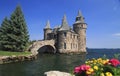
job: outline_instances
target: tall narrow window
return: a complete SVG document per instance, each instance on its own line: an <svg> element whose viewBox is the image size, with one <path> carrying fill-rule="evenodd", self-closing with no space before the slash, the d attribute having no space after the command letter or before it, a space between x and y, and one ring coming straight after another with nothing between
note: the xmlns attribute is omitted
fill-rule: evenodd
<svg viewBox="0 0 120 76"><path fill-rule="evenodd" d="M64 32L64 36L66 37L66 32Z"/></svg>
<svg viewBox="0 0 120 76"><path fill-rule="evenodd" d="M72 42L71 44L71 50L72 48Z"/></svg>
<svg viewBox="0 0 120 76"><path fill-rule="evenodd" d="M66 49L66 43L64 43L64 49Z"/></svg>
<svg viewBox="0 0 120 76"><path fill-rule="evenodd" d="M71 37L72 39L72 35L71 33Z"/></svg>

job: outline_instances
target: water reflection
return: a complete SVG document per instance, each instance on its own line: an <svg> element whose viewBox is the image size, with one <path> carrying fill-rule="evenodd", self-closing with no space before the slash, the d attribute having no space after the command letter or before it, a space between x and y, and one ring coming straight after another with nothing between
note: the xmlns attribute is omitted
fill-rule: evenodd
<svg viewBox="0 0 120 76"><path fill-rule="evenodd" d="M70 68L72 68L76 66L76 65L80 65L80 64L84 63L86 56L84 55L66 55L62 54L64 55L59 55L58 53L58 55L44 54L40 54L38 57L38 62L37 60L38 66L41 65L39 68L40 69L42 69L41 72L42 75L45 71L56 70L65 71L69 72L70 70Z"/></svg>

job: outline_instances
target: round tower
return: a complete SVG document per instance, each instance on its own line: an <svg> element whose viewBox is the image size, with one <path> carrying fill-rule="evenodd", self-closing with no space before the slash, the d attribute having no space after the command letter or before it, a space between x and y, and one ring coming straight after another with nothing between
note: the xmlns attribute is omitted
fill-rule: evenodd
<svg viewBox="0 0 120 76"><path fill-rule="evenodd" d="M78 50L79 52L84 53L85 52L86 54L86 33L87 25L84 21L84 17L82 15L80 11L78 11L78 15L77 16L74 24L73 25L73 29L78 35L78 47L79 45Z"/></svg>
<svg viewBox="0 0 120 76"><path fill-rule="evenodd" d="M68 46L66 39L67 41L66 37L67 39L67 33L70 29L70 27L69 27L67 22L66 15L63 16L63 17L61 26L58 31L58 52L61 53L66 53L67 51L67 44Z"/></svg>
<svg viewBox="0 0 120 76"><path fill-rule="evenodd" d="M52 31L51 27L50 29L50 24L49 19L46 24L46 27L44 29L44 40L48 40L49 38L49 33L53 32Z"/></svg>

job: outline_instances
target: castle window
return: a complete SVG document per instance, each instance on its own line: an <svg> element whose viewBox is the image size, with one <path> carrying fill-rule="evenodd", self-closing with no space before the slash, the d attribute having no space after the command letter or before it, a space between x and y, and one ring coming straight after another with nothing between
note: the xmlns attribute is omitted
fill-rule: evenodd
<svg viewBox="0 0 120 76"><path fill-rule="evenodd" d="M74 37L75 39L75 34Z"/></svg>
<svg viewBox="0 0 120 76"><path fill-rule="evenodd" d="M56 38L56 35L54 35L54 38Z"/></svg>
<svg viewBox="0 0 120 76"><path fill-rule="evenodd" d="M64 49L66 49L66 43L64 43Z"/></svg>
<svg viewBox="0 0 120 76"><path fill-rule="evenodd" d="M72 39L72 35L71 33L71 37Z"/></svg>
<svg viewBox="0 0 120 76"><path fill-rule="evenodd" d="M74 49L74 45L73 43L73 47Z"/></svg>
<svg viewBox="0 0 120 76"><path fill-rule="evenodd" d="M66 32L64 32L64 36L66 37Z"/></svg>
<svg viewBox="0 0 120 76"><path fill-rule="evenodd" d="M71 44L71 50L72 48L72 42Z"/></svg>
<svg viewBox="0 0 120 76"><path fill-rule="evenodd" d="M83 24L81 26L83 29Z"/></svg>
<svg viewBox="0 0 120 76"><path fill-rule="evenodd" d="M80 17L78 17L77 19L76 17L76 21L80 21Z"/></svg>
<svg viewBox="0 0 120 76"><path fill-rule="evenodd" d="M78 35L77 38L78 40Z"/></svg>

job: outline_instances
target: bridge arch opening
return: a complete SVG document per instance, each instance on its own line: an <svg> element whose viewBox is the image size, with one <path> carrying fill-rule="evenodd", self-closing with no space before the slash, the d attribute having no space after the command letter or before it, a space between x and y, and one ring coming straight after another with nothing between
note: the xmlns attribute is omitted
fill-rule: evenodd
<svg viewBox="0 0 120 76"><path fill-rule="evenodd" d="M56 53L56 51L54 47L50 45L47 45L43 46L38 49L38 53L48 53L52 54Z"/></svg>

